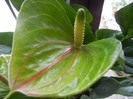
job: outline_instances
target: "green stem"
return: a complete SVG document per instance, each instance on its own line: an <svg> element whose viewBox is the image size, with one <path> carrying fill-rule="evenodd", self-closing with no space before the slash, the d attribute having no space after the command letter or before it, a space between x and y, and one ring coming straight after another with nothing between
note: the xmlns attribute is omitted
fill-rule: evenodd
<svg viewBox="0 0 133 99"><path fill-rule="evenodd" d="M85 20L85 12L83 8L80 8L77 12L76 18L75 19L74 32L74 44L76 48L78 48L82 45L84 38L84 34Z"/></svg>
<svg viewBox="0 0 133 99"><path fill-rule="evenodd" d="M9 8L12 13L12 14L16 20L16 18L17 18L14 11L13 10L13 9L9 1L10 0L5 0Z"/></svg>
<svg viewBox="0 0 133 99"><path fill-rule="evenodd" d="M9 98L12 94L14 92L10 91L4 98L5 99L9 99Z"/></svg>
<svg viewBox="0 0 133 99"><path fill-rule="evenodd" d="M123 37L121 40L121 42L122 42L128 37L124 36Z"/></svg>
<svg viewBox="0 0 133 99"><path fill-rule="evenodd" d="M8 86L8 82L7 78L5 78L1 73L0 76L0 81L4 83L4 84Z"/></svg>

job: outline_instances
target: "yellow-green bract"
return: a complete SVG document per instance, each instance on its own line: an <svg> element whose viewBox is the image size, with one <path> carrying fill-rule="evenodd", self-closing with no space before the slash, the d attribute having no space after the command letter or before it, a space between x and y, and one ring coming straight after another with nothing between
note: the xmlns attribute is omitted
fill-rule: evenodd
<svg viewBox="0 0 133 99"><path fill-rule="evenodd" d="M85 90L98 80L102 75L110 69L115 62L121 50L121 43L117 40L113 39L109 39L101 40L89 43L91 41L88 41L89 35L92 35L90 29L85 28L85 37L86 45L83 45L79 48L75 48L74 43L74 24L76 13L73 9L62 0L26 0L21 8L17 21L17 26L14 35L13 46L10 63L9 70L9 80L10 92L5 99L9 97L13 93L17 91L21 92L29 96L40 97L65 97L78 94ZM85 23L85 27L89 27L88 23Z"/></svg>

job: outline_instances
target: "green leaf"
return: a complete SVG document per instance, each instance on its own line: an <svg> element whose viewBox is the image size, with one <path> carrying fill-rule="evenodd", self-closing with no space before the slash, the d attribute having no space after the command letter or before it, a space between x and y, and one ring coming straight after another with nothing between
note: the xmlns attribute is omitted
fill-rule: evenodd
<svg viewBox="0 0 133 99"><path fill-rule="evenodd" d="M122 78L124 79L120 81L120 84L124 85L128 85L133 86L133 78L124 78L126 79Z"/></svg>
<svg viewBox="0 0 133 99"><path fill-rule="evenodd" d="M116 38L122 34L121 31L119 31L108 29L100 29L96 31L96 36L97 40L99 40L109 38ZM119 65L123 67L122 68L124 67L125 63L124 53L122 50L117 60L117 64L116 62L115 66ZM112 68L114 69L116 67ZM117 69L115 69L115 70L116 70Z"/></svg>
<svg viewBox="0 0 133 99"><path fill-rule="evenodd" d="M6 85L2 82L0 80L0 98L2 98L8 94L9 93L9 89L7 85Z"/></svg>
<svg viewBox="0 0 133 99"><path fill-rule="evenodd" d="M125 65L124 68L126 73L133 74L133 57L126 57L125 61Z"/></svg>
<svg viewBox="0 0 133 99"><path fill-rule="evenodd" d="M99 40L107 38L115 38L122 33L119 31L108 29L100 29L96 31L96 38Z"/></svg>
<svg viewBox="0 0 133 99"><path fill-rule="evenodd" d="M124 50L125 56L133 57L133 45L131 46L125 47Z"/></svg>
<svg viewBox="0 0 133 99"><path fill-rule="evenodd" d="M128 77L133 76L133 41L130 37L129 39L125 39L122 43L125 56L125 61L125 63L123 67L121 68L119 64L115 64L115 65L112 69L116 71L126 77L130 76ZM118 62L120 63L124 63L124 62L120 61Z"/></svg>
<svg viewBox="0 0 133 99"><path fill-rule="evenodd" d="M95 92L93 91L91 91L90 94L90 99L98 99L98 98Z"/></svg>
<svg viewBox="0 0 133 99"><path fill-rule="evenodd" d="M123 77L128 77L133 76L133 74L128 74L130 73L125 72L125 66L123 70L122 66L118 65L115 66L114 65L111 69L118 73L118 75L122 76Z"/></svg>
<svg viewBox="0 0 133 99"><path fill-rule="evenodd" d="M121 70L122 72L125 65L125 58L123 50L122 50L117 60L117 61L111 69L119 73L121 73Z"/></svg>
<svg viewBox="0 0 133 99"><path fill-rule="evenodd" d="M117 91L117 93L125 96L133 96L133 78L116 78L114 79L118 80L121 85L121 86Z"/></svg>
<svg viewBox="0 0 133 99"><path fill-rule="evenodd" d="M126 73L133 74L133 41L130 37L129 39L127 39L122 42L123 44L124 51L125 57L125 64L124 68Z"/></svg>
<svg viewBox="0 0 133 99"><path fill-rule="evenodd" d="M16 92L12 94L8 99L77 99L75 97L71 97L63 98L40 98L36 97L38 98L27 96L26 95L19 92Z"/></svg>
<svg viewBox="0 0 133 99"><path fill-rule="evenodd" d="M127 87L122 87L117 91L119 95L120 94L126 96L133 96L133 86L125 86Z"/></svg>
<svg viewBox="0 0 133 99"><path fill-rule="evenodd" d="M89 26L86 22L85 27L85 29L84 40L83 44L87 44L96 40L95 35L92 33L90 25Z"/></svg>
<svg viewBox="0 0 133 99"><path fill-rule="evenodd" d="M133 17L133 11L132 13L133 9L133 3L132 3L128 5L116 12L115 16L117 24L118 23L119 24L122 31L124 35L125 36L130 35L131 37L131 30L133 33L133 21L132 23Z"/></svg>
<svg viewBox="0 0 133 99"><path fill-rule="evenodd" d="M90 97L86 95L83 95L79 98L82 99L90 99Z"/></svg>
<svg viewBox="0 0 133 99"><path fill-rule="evenodd" d="M119 82L111 78L105 77L101 79L95 84L94 84L92 88L93 88L93 92L95 93L98 98L103 98L113 95L115 92L116 94L116 92L121 86Z"/></svg>
<svg viewBox="0 0 133 99"><path fill-rule="evenodd" d="M36 98L27 96L19 92L17 92L13 94L7 99L39 99L41 98ZM43 99L42 97L41 99ZM45 99L47 99L46 97Z"/></svg>
<svg viewBox="0 0 133 99"><path fill-rule="evenodd" d="M7 79L7 75L8 71L9 60L10 56L8 55L1 55L0 58L0 98L6 96L8 94L9 90Z"/></svg>
<svg viewBox="0 0 133 99"><path fill-rule="evenodd" d="M133 38L133 29L130 29L128 32L128 38Z"/></svg>
<svg viewBox="0 0 133 99"><path fill-rule="evenodd" d="M10 55L1 55L0 58L0 74L4 75L7 79L8 76L8 71L9 63Z"/></svg>
<svg viewBox="0 0 133 99"><path fill-rule="evenodd" d="M123 50L122 50L117 60L118 64L120 64L122 67L123 68L125 64L125 58Z"/></svg>
<svg viewBox="0 0 133 99"><path fill-rule="evenodd" d="M74 25L76 13L76 12L71 6L70 8L70 4L69 6L64 0L58 0L58 1L63 7L72 25L73 27Z"/></svg>
<svg viewBox="0 0 133 99"><path fill-rule="evenodd" d="M122 42L123 48L125 48L131 46L133 46L133 39L131 38L127 39L126 39Z"/></svg>
<svg viewBox="0 0 133 99"><path fill-rule="evenodd" d="M8 46L12 46L13 34L13 32L0 32L0 44L7 45Z"/></svg>
<svg viewBox="0 0 133 99"><path fill-rule="evenodd" d="M11 50L12 45L13 33L14 32L1 32L0 35L0 55L3 54L9 54Z"/></svg>
<svg viewBox="0 0 133 99"><path fill-rule="evenodd" d="M13 5L16 9L18 12L20 10L22 3L26 0L10 0Z"/></svg>
<svg viewBox="0 0 133 99"><path fill-rule="evenodd" d="M74 34L73 27L64 7L62 5L58 0L26 0L23 4L18 17L17 22L17 26L14 35L13 46L13 50L11 56L9 72L10 94L6 98L11 94L17 91L29 96L40 97L66 97L70 96L75 95L84 91L99 79L105 73L112 67L119 55L122 49L121 44L118 40L114 39L106 39L93 42L86 45L82 45L81 48L75 48L73 43L74 39Z"/></svg>

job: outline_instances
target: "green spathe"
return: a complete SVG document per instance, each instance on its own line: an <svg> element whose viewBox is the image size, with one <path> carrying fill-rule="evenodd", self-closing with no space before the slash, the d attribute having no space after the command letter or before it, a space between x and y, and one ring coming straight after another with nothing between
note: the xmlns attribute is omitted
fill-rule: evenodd
<svg viewBox="0 0 133 99"><path fill-rule="evenodd" d="M14 34L13 46L10 63L9 73L9 77L10 93L5 99L13 93L17 91L21 92L29 96L40 97L65 97L73 95L80 93L85 90L98 80L100 77L110 69L117 59L122 49L121 44L118 40L112 39L107 39L101 40L87 44L88 45L83 45L79 48L74 48L74 27L71 23L70 18L66 12L67 7L63 7L62 4L65 3L63 0L26 0L23 4L18 17L16 30ZM71 9L69 5L68 8Z"/></svg>

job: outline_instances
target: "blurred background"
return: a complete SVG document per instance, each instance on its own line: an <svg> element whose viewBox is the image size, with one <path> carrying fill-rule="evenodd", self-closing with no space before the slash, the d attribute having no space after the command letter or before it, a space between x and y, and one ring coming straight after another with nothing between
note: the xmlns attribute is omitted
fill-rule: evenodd
<svg viewBox="0 0 133 99"><path fill-rule="evenodd" d="M104 3L103 9L101 17L100 27L98 28L105 28L109 29L120 30L120 29L116 22L115 21L115 17L114 19L115 12L119 10L121 8L127 5L132 2L133 2L133 0L105 0Z"/></svg>
<svg viewBox="0 0 133 99"><path fill-rule="evenodd" d="M5 1L6 0L0 0L0 32L7 32L12 31L13 32L15 30L16 20L13 16L8 6ZM18 12L14 9L13 9L17 15Z"/></svg>

